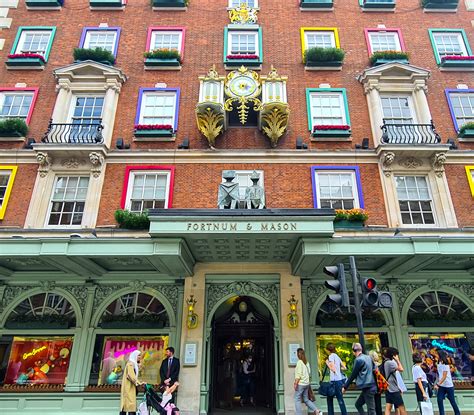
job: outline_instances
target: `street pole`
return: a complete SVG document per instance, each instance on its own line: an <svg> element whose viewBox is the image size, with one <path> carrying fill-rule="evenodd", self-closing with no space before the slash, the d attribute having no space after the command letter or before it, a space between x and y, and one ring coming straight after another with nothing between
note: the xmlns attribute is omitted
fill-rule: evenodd
<svg viewBox="0 0 474 415"><path fill-rule="evenodd" d="M350 256L349 259L352 278L355 313L357 321L358 334L359 338L359 342L362 346L363 351L365 354L365 342L363 322L362 317L361 302L359 292L359 283L357 274L357 270L354 256Z"/></svg>

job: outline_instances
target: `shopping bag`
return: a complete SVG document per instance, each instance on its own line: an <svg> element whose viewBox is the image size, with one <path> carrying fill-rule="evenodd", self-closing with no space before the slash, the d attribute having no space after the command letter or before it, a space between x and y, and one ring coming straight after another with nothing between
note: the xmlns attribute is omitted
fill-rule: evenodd
<svg viewBox="0 0 474 415"><path fill-rule="evenodd" d="M400 373L397 370L395 374L398 386L401 392L403 393L407 392L407 388Z"/></svg>
<svg viewBox="0 0 474 415"><path fill-rule="evenodd" d="M434 415L433 406L431 402L429 401L422 401L424 402L420 402L420 406L422 415Z"/></svg>
<svg viewBox="0 0 474 415"><path fill-rule="evenodd" d="M139 415L149 415L149 411L147 405L148 404L144 401L145 402L141 402L138 409L139 409Z"/></svg>

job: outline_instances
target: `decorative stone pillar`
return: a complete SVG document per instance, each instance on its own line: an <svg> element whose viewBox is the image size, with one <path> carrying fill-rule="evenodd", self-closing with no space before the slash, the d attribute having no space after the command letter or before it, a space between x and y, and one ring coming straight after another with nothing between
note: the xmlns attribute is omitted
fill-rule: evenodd
<svg viewBox="0 0 474 415"><path fill-rule="evenodd" d="M365 86L365 93L367 97L367 101L369 109L369 114L371 125L372 132L372 136L374 141L374 146L377 147L380 143L381 138L382 134L381 126L383 122L383 115L382 108L380 102L380 97L379 88L377 84L370 82Z"/></svg>
<svg viewBox="0 0 474 415"><path fill-rule="evenodd" d="M415 102L415 107L418 112L418 118L419 116L418 122L424 124L429 124L432 118L429 110L429 106L426 95L427 87L425 81L418 81L415 85L413 95Z"/></svg>

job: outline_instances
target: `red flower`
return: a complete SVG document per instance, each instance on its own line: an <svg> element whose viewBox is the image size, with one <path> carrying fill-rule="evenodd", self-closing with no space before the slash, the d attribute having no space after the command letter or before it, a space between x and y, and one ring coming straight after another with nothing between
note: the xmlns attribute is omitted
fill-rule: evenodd
<svg viewBox="0 0 474 415"><path fill-rule="evenodd" d="M313 127L313 131L317 131L336 130L346 130L344 131L350 130L351 127L348 125L316 125Z"/></svg>
<svg viewBox="0 0 474 415"><path fill-rule="evenodd" d="M233 55L231 54L226 56L226 59L233 60L231 59L240 60L252 60L259 59L259 56L254 54L252 55L241 54Z"/></svg>
<svg viewBox="0 0 474 415"><path fill-rule="evenodd" d="M441 57L442 61L465 61L465 60L469 61L474 60L474 56L466 56L450 55L449 55Z"/></svg>
<svg viewBox="0 0 474 415"><path fill-rule="evenodd" d="M137 124L134 126L135 130L173 130L173 126L168 124Z"/></svg>
<svg viewBox="0 0 474 415"><path fill-rule="evenodd" d="M40 59L43 62L45 62L45 59L43 55L36 53L21 53L17 54L9 54L8 57L9 59L24 58L36 58Z"/></svg>

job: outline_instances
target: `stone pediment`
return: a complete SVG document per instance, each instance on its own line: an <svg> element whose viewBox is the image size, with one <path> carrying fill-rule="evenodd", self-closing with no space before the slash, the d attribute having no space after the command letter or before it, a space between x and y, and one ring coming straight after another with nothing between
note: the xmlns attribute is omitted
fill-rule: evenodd
<svg viewBox="0 0 474 415"><path fill-rule="evenodd" d="M414 81L418 79L427 80L430 75L430 71L416 66L399 62L387 63L366 69L362 74L358 76L358 80L362 83L366 83L370 79L398 80L403 81Z"/></svg>

